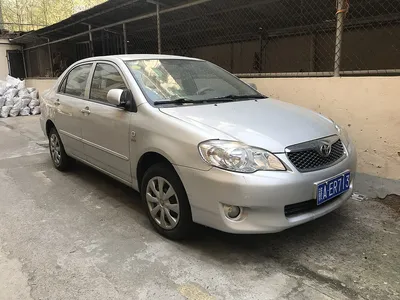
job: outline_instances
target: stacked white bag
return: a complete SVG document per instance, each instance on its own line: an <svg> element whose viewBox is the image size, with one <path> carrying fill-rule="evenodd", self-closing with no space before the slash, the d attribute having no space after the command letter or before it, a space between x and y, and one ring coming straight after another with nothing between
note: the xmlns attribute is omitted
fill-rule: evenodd
<svg viewBox="0 0 400 300"><path fill-rule="evenodd" d="M6 118L6 117L10 116L14 117L19 115L23 116L40 114L40 102L38 98L38 91L34 88L25 88L25 82L11 76L7 76L6 81L0 81L0 117Z"/></svg>

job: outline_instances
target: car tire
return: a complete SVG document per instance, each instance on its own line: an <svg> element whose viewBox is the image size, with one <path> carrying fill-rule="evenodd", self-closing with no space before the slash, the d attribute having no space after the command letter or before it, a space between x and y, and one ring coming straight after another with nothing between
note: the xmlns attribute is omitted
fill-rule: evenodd
<svg viewBox="0 0 400 300"><path fill-rule="evenodd" d="M172 166L164 163L160 163L152 166L145 172L141 186L141 197L148 217L151 223L158 233L172 240L179 240L187 238L193 229L193 223L191 210L187 195L183 185L178 175ZM163 189L160 194L160 187Z"/></svg>
<svg viewBox="0 0 400 300"><path fill-rule="evenodd" d="M50 129L49 136L49 148L51 157L55 168L60 171L66 171L68 168L70 164L70 159L66 153L60 137L56 129L54 127Z"/></svg>

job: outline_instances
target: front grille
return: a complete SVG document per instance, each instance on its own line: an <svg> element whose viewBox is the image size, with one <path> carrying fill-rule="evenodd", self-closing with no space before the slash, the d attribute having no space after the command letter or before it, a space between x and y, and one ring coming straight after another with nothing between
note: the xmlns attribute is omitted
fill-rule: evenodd
<svg viewBox="0 0 400 300"><path fill-rule="evenodd" d="M345 154L343 145L340 139L331 145L331 153L326 157L323 156L314 148L298 151L291 151L287 153L289 159L297 169L301 172L307 172L328 167L336 162L342 158Z"/></svg>
<svg viewBox="0 0 400 300"><path fill-rule="evenodd" d="M286 217L289 217L310 212L316 209L318 209L325 206L330 204L336 201L340 196L338 196L334 198L319 205L317 205L317 200L315 199L310 200L285 206L284 208L284 212Z"/></svg>

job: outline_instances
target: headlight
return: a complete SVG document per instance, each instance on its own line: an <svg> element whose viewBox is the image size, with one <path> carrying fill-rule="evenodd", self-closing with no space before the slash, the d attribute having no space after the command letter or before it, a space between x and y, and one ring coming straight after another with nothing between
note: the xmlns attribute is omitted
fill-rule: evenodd
<svg viewBox="0 0 400 300"><path fill-rule="evenodd" d="M202 157L207 163L213 166L232 171L246 173L252 173L260 170L269 171L282 171L286 170L285 166L282 163L275 155L265 150L248 146L248 145L239 142L218 140L209 140L211 141L206 141L199 144L199 150Z"/></svg>

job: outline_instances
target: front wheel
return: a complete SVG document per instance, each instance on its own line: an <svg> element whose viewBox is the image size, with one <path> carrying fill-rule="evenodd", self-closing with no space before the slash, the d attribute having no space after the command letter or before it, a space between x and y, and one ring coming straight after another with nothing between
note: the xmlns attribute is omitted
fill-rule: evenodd
<svg viewBox="0 0 400 300"><path fill-rule="evenodd" d="M170 239L179 240L187 237L192 229L193 224L190 206L185 190L181 181L172 166L165 164L156 164L148 169L144 175L141 187L141 196L149 219L154 228L162 235Z"/></svg>
<svg viewBox="0 0 400 300"><path fill-rule="evenodd" d="M53 163L53 164L57 170L63 171L67 170L67 169L69 165L69 158L66 153L63 145L59 135L56 129L54 127L50 129L49 136L49 145L50 153Z"/></svg>

